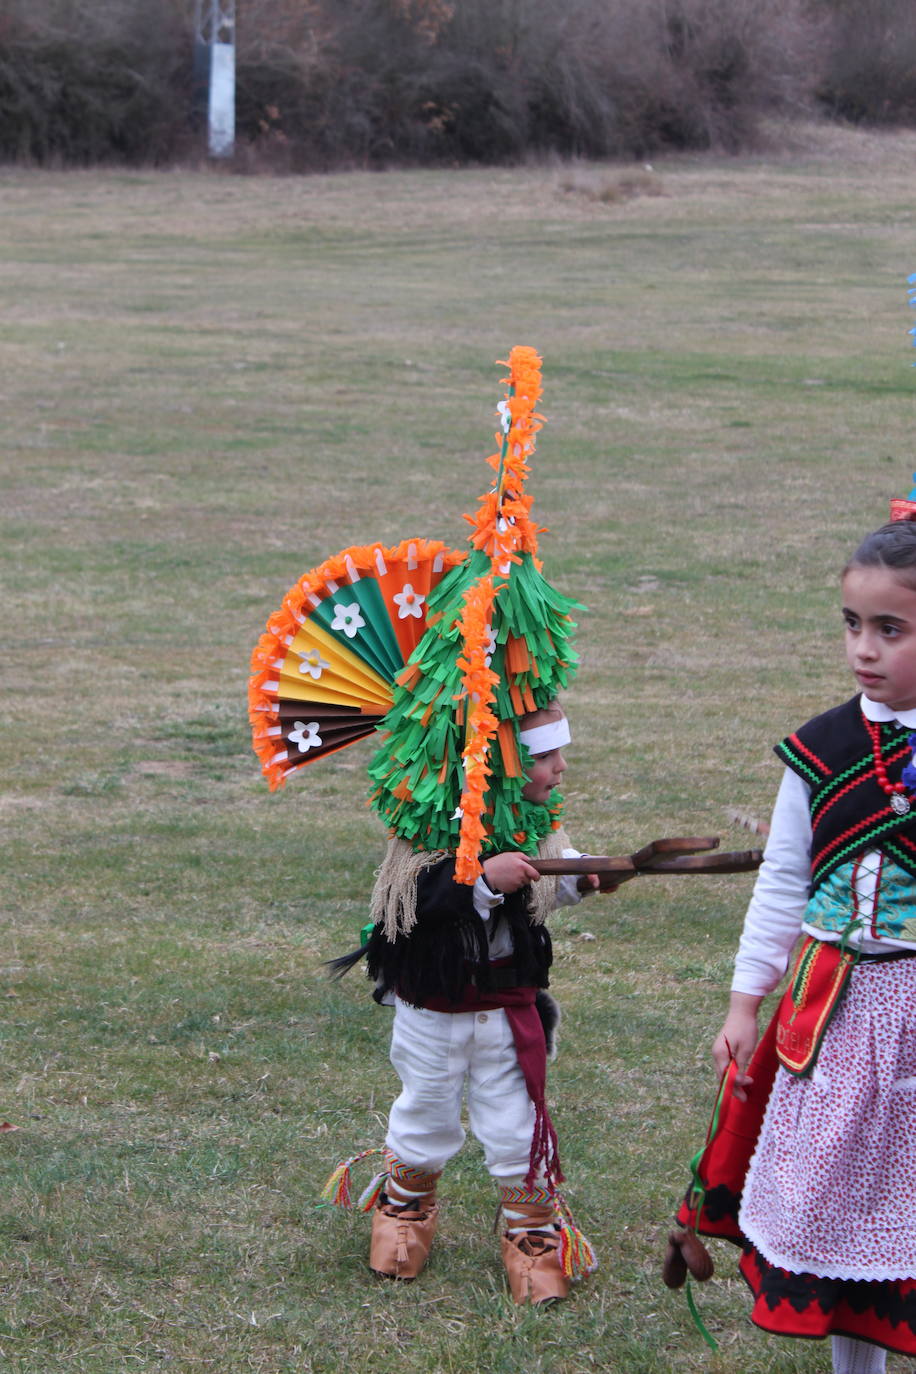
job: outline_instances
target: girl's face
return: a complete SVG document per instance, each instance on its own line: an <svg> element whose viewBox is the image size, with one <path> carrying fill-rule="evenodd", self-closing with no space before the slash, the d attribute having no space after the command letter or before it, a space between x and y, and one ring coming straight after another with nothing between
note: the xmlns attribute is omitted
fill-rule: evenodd
<svg viewBox="0 0 916 1374"><path fill-rule="evenodd" d="M902 582L889 570L879 567L851 567L842 581L843 615L846 626L846 651L847 661L861 689L870 699L898 710L916 709L916 591Z"/></svg>

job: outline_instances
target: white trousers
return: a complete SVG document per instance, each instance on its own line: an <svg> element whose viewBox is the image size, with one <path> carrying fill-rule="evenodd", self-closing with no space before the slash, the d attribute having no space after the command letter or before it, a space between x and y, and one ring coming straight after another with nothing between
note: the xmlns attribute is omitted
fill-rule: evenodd
<svg viewBox="0 0 916 1374"><path fill-rule="evenodd" d="M462 1146L466 1135L461 1123L462 1098L466 1084L469 1125L483 1147L487 1168L498 1184L517 1185L528 1171L535 1115L518 1062L510 1025L504 1010L446 1013L414 1007L396 999L390 1058L402 1082L402 1091L391 1109L385 1145L404 1163L432 1172L439 1172Z"/></svg>

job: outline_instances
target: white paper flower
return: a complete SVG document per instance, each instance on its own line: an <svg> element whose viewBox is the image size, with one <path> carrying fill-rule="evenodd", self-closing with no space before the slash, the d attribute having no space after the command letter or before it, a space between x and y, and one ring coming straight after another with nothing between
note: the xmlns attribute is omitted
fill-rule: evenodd
<svg viewBox="0 0 916 1374"><path fill-rule="evenodd" d="M319 725L318 721L306 722L298 720L294 722L294 729L289 732L288 738L290 742L296 744L301 752L305 753L314 747L319 747L323 744L319 734Z"/></svg>
<svg viewBox="0 0 916 1374"><path fill-rule="evenodd" d="M512 421L511 410L508 402L504 400L498 403L497 408L500 418L500 426L504 434L508 434L512 425Z"/></svg>
<svg viewBox="0 0 916 1374"><path fill-rule="evenodd" d="M366 623L362 616L358 602L347 605L339 603L335 605L334 618L330 627L332 631L343 631L348 638L354 638L360 628L364 627Z"/></svg>
<svg viewBox="0 0 916 1374"><path fill-rule="evenodd" d="M398 613L398 619L415 618L421 618L423 613L423 604L425 600L425 595L415 591L409 582L404 585L401 592L394 594L392 599L399 608Z"/></svg>
<svg viewBox="0 0 916 1374"><path fill-rule="evenodd" d="M299 650L301 661L299 667L299 671L304 674L308 674L316 681L320 678L323 671L331 665L321 657L320 652L316 647L304 652Z"/></svg>
<svg viewBox="0 0 916 1374"><path fill-rule="evenodd" d="M497 644L496 638L491 625L488 624L485 628L485 632L487 636L487 643L485 653L485 665L489 667L496 650Z"/></svg>

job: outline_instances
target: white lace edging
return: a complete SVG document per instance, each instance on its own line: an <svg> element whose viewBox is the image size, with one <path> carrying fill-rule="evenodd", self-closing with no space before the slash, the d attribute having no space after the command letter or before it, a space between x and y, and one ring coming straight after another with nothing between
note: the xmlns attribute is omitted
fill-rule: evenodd
<svg viewBox="0 0 916 1374"><path fill-rule="evenodd" d="M763 1239L755 1226L746 1227L739 1214L739 1224L744 1235L770 1265L798 1274L810 1274L818 1278L845 1281L900 1281L914 1278L914 1274L910 1272L876 1268L869 1269L817 1262L810 1259L786 1254L772 1249Z"/></svg>

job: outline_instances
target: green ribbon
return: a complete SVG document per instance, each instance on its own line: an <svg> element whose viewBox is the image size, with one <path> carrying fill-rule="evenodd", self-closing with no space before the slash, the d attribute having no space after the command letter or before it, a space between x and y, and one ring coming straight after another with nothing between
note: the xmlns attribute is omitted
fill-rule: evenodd
<svg viewBox="0 0 916 1374"><path fill-rule="evenodd" d="M849 954L849 940L854 932L864 929L865 923L863 917L854 917L847 924L841 932L839 946L841 955ZM853 952L853 962L858 965L862 952L861 944Z"/></svg>
<svg viewBox="0 0 916 1374"><path fill-rule="evenodd" d="M694 1213L693 1232L699 1237L699 1220L702 1209L705 1204L706 1186L699 1172L700 1162L710 1142L718 1132L721 1112L731 1067L734 1062L737 1071L737 1064L729 1046L730 1060L721 1076L705 1142L692 1158L689 1165L691 1176L690 1205ZM688 1275L686 1286L686 1301L695 1327L708 1346L715 1352L718 1348L718 1344L707 1328L699 1312Z"/></svg>
<svg viewBox="0 0 916 1374"><path fill-rule="evenodd" d="M718 1351L718 1344L714 1337L710 1334L701 1317L696 1304L689 1275L688 1275L686 1287L686 1299L688 1308L696 1328L711 1350Z"/></svg>

